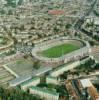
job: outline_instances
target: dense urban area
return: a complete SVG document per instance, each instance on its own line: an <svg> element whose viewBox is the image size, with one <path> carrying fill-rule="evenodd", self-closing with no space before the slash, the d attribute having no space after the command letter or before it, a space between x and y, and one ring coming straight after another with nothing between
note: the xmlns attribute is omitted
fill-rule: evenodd
<svg viewBox="0 0 99 100"><path fill-rule="evenodd" d="M99 100L99 0L0 0L0 100Z"/></svg>

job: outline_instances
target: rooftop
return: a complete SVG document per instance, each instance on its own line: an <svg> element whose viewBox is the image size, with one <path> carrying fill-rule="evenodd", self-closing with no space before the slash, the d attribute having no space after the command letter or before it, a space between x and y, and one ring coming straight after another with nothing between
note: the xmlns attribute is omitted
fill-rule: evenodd
<svg viewBox="0 0 99 100"><path fill-rule="evenodd" d="M50 67L42 67L37 70L33 71L33 75L36 76L40 75L52 70L52 68Z"/></svg>
<svg viewBox="0 0 99 100"><path fill-rule="evenodd" d="M10 85L12 86L16 86L22 83L23 82L28 80L32 78L31 77L30 75L25 75L27 76L21 76L9 82Z"/></svg>
<svg viewBox="0 0 99 100"><path fill-rule="evenodd" d="M21 86L27 85L28 84L36 80L41 79L39 77L35 77L33 78L28 80L22 83Z"/></svg>
<svg viewBox="0 0 99 100"><path fill-rule="evenodd" d="M92 85L91 81L88 79L83 79L81 80L80 80L82 85L84 88L89 87L93 86Z"/></svg>
<svg viewBox="0 0 99 100"><path fill-rule="evenodd" d="M35 90L36 90L47 93L52 95L59 96L59 94L55 92L47 90L47 89L37 87L33 86L29 88Z"/></svg>

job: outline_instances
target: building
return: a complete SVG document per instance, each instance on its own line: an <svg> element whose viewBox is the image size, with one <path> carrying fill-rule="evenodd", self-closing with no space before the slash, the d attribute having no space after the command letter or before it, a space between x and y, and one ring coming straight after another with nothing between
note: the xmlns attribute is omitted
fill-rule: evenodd
<svg viewBox="0 0 99 100"><path fill-rule="evenodd" d="M67 80L66 83L66 85L65 85L68 92L70 96L70 98L69 96L70 100L80 100L79 96L78 96L77 92L74 88L72 84L72 81L71 80Z"/></svg>
<svg viewBox="0 0 99 100"><path fill-rule="evenodd" d="M80 79L82 80L77 79L75 80L71 80L66 82L66 87L70 94L71 96L72 94L73 98L78 97L76 96L80 96L80 99L87 100L99 100L99 94L97 90L90 80L88 79ZM75 94L74 92L72 93L71 91L74 91L75 89Z"/></svg>
<svg viewBox="0 0 99 100"><path fill-rule="evenodd" d="M99 94L94 86L91 86L90 88L89 86L87 90L89 94L92 99L93 100L99 100Z"/></svg>
<svg viewBox="0 0 99 100"><path fill-rule="evenodd" d="M89 79L83 79L81 80L80 80L83 88L87 88L87 92L89 96L92 100L99 100L99 94L97 90L94 85L93 85Z"/></svg>
<svg viewBox="0 0 99 100"><path fill-rule="evenodd" d="M88 79L84 79L80 80L81 83L83 88L85 88L93 86L90 80Z"/></svg>
<svg viewBox="0 0 99 100"><path fill-rule="evenodd" d="M33 76L39 76L44 74L47 73L53 69L50 67L42 67L37 70L33 71Z"/></svg>
<svg viewBox="0 0 99 100"><path fill-rule="evenodd" d="M80 65L80 61L75 61L77 62L70 63L66 65L64 65L60 67L59 67L54 70L50 72L50 76L55 77L57 77L62 74L66 71L67 71L76 67Z"/></svg>
<svg viewBox="0 0 99 100"><path fill-rule="evenodd" d="M40 83L40 78L39 77L35 77L31 79L24 82L20 85L21 89L25 91L30 87L33 86L35 86Z"/></svg>
<svg viewBox="0 0 99 100"><path fill-rule="evenodd" d="M29 92L32 94L34 94L38 95L42 98L46 100L58 100L59 98L59 94L55 92L47 90L47 89L36 87L33 86L29 88Z"/></svg>
<svg viewBox="0 0 99 100"><path fill-rule="evenodd" d="M50 84L49 83L53 84L57 84L56 85L60 83L58 78L49 76L47 76L46 79L46 83Z"/></svg>
<svg viewBox="0 0 99 100"><path fill-rule="evenodd" d="M88 79L80 79L82 80L76 79L72 79L74 80L67 80L66 83L66 88L68 92L70 95L70 99L75 100L99 100L99 94L97 90L90 80Z"/></svg>
<svg viewBox="0 0 99 100"><path fill-rule="evenodd" d="M9 84L9 86L13 87L17 86L26 81L32 78L31 76L22 76L15 78L15 79L10 81Z"/></svg>

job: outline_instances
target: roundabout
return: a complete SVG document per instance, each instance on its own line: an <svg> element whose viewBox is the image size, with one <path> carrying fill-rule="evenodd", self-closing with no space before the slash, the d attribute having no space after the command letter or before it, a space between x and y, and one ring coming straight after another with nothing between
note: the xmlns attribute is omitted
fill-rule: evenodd
<svg viewBox="0 0 99 100"><path fill-rule="evenodd" d="M32 52L32 56L37 59L43 62L57 62L57 63L61 62L65 62L65 63L79 59L80 59L85 56L89 55L90 51L90 47L88 43L88 42L83 41L78 39L72 39L72 38L70 39L66 37L61 37L59 38L58 38L51 40L46 41L39 44L33 48Z"/></svg>

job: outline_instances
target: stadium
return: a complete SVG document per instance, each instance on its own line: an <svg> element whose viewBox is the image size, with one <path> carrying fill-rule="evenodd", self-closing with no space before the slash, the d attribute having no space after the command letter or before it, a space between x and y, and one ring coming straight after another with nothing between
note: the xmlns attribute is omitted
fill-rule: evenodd
<svg viewBox="0 0 99 100"><path fill-rule="evenodd" d="M72 39L65 37L61 37L59 38L55 38L57 39L50 40L40 43L33 48L32 52L32 56L40 61L45 62L47 62L50 63L48 62L55 63L53 62L57 63L62 62L66 63L68 62L77 60L89 55L90 51L90 45L88 43L78 39L76 39L70 38Z"/></svg>

